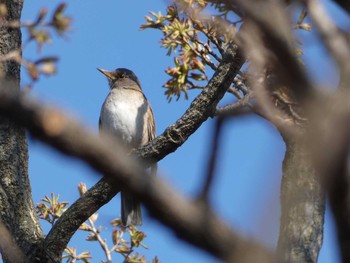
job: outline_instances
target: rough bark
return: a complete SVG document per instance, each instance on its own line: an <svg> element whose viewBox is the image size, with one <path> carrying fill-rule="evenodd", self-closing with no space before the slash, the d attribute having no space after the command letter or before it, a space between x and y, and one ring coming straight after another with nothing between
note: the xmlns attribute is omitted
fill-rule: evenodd
<svg viewBox="0 0 350 263"><path fill-rule="evenodd" d="M280 258L280 262L316 262L323 242L323 230L325 207L325 201L324 192L321 185L320 179L315 169L312 165L311 155L301 141L294 141L286 140L286 151L285 158L283 162L283 173L281 189L281 214L280 229L278 245L278 254Z"/></svg>
<svg viewBox="0 0 350 263"><path fill-rule="evenodd" d="M0 117L0 212L0 219L7 228L21 250L27 255L31 254L38 242L42 240L42 232L37 219L34 208L31 195L31 189L28 177L28 150L26 138L25 129L19 127L7 119ZM0 56L4 55L13 50L17 50L21 48L21 30L16 28L0 27ZM8 88L19 90L20 70L20 66L14 62L8 61L0 63L0 73L2 81L2 85L8 85L6 83L11 83ZM23 1L19 0L11 1L9 0L5 2L7 8L9 21L20 19ZM1 251L5 262L7 261L6 251Z"/></svg>

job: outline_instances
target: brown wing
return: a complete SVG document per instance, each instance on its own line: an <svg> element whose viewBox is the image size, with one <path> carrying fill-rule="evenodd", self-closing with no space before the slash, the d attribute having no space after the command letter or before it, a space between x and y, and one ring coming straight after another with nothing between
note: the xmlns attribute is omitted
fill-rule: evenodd
<svg viewBox="0 0 350 263"><path fill-rule="evenodd" d="M155 123L154 114L151 106L148 102L149 106L147 114L147 124L146 131L148 139L148 142L153 140L156 136L156 125ZM155 163L151 168L151 173L154 175L158 174L157 173L157 163Z"/></svg>
<svg viewBox="0 0 350 263"><path fill-rule="evenodd" d="M148 141L149 141L153 140L156 136L156 126L155 122L154 115L151 105L149 103L149 111L147 123L148 123L147 132L148 137Z"/></svg>

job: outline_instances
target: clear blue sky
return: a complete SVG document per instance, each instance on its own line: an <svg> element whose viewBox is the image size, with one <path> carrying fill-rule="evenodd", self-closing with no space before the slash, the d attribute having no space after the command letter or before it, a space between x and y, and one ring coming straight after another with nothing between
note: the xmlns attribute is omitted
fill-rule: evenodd
<svg viewBox="0 0 350 263"><path fill-rule="evenodd" d="M125 67L133 70L140 79L144 92L152 104L156 120L158 134L180 117L198 92L190 92L188 101L181 99L168 104L161 85L168 79L164 71L172 63L172 59L166 56L166 51L160 48L160 32L151 30L139 31L139 27L144 21L144 16L151 10L164 12L167 1L107 1L75 0L68 3L68 12L73 18L73 28L64 41L55 37L51 45L45 47L40 55L58 55L60 59L58 66L58 74L52 77L41 79L34 87L33 96L47 103L61 108L73 115L88 127L97 133L97 126L101 105L108 92L107 82L95 67L110 69ZM219 153L219 164L211 198L214 208L224 220L245 237L259 240L272 249L276 245L278 233L279 215L279 191L283 156L285 149L284 143L275 128L259 117L248 117L231 121L225 125L222 140L222 147ZM78 160L65 157L34 139L29 138L30 159L29 166L34 202L38 203L42 197L52 192L60 194L61 200L73 202L78 198L77 185L82 181L91 187L101 176ZM208 147L213 128L213 121L209 120L180 148L159 163L160 173L172 186L187 196L194 196L200 189L207 165ZM206 253L178 240L174 234L146 214L142 229L148 236L145 242L150 250L138 250L151 260L156 254L162 262L172 263L183 262L216 262L217 260ZM336 77L331 64L311 35L302 34L305 39L305 64L310 67L313 79L323 86L335 85ZM327 213L324 243L319 262L338 262L337 252L334 248L334 233L330 215ZM76 246L79 251L90 250L94 258L91 262L100 262L104 257L98 244L84 241L87 233L80 233L72 239L70 246ZM100 211L99 223L107 227L103 233L108 239L111 228L109 222L119 215L119 196ZM52 10L60 1L24 1L23 20L33 20L42 5ZM23 52L25 58L37 58L36 46L30 44ZM332 11L343 24L343 19L333 7ZM27 80L23 70L23 83ZM230 102L229 96L223 101ZM44 223L46 233L49 228ZM114 255L115 263L119 261Z"/></svg>

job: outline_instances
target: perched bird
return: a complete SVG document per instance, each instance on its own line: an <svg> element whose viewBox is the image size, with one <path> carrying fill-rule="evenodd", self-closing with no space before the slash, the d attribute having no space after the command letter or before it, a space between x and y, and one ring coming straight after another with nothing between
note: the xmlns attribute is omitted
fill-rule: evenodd
<svg viewBox="0 0 350 263"><path fill-rule="evenodd" d="M106 133L110 135L118 137L129 149L136 148L147 143L155 137L155 124L154 115L150 104L142 91L139 80L132 71L124 68L119 68L112 71L108 71L98 68L99 71L107 77L109 83L110 91L102 106L99 122L99 127L100 133ZM121 196L121 214L122 224L125 226L142 224L142 217L140 203L137 199L127 192L122 191ZM152 168L154 174L156 171L156 166Z"/></svg>

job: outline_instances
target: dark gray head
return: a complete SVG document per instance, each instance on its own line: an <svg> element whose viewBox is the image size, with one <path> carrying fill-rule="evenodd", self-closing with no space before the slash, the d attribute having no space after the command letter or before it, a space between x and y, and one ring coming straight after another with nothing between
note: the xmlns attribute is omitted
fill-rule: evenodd
<svg viewBox="0 0 350 263"><path fill-rule="evenodd" d="M109 84L111 89L114 88L133 85L137 84L141 89L140 83L137 77L131 70L124 68L118 68L112 71L108 71L103 69L97 68L98 70L108 78Z"/></svg>

